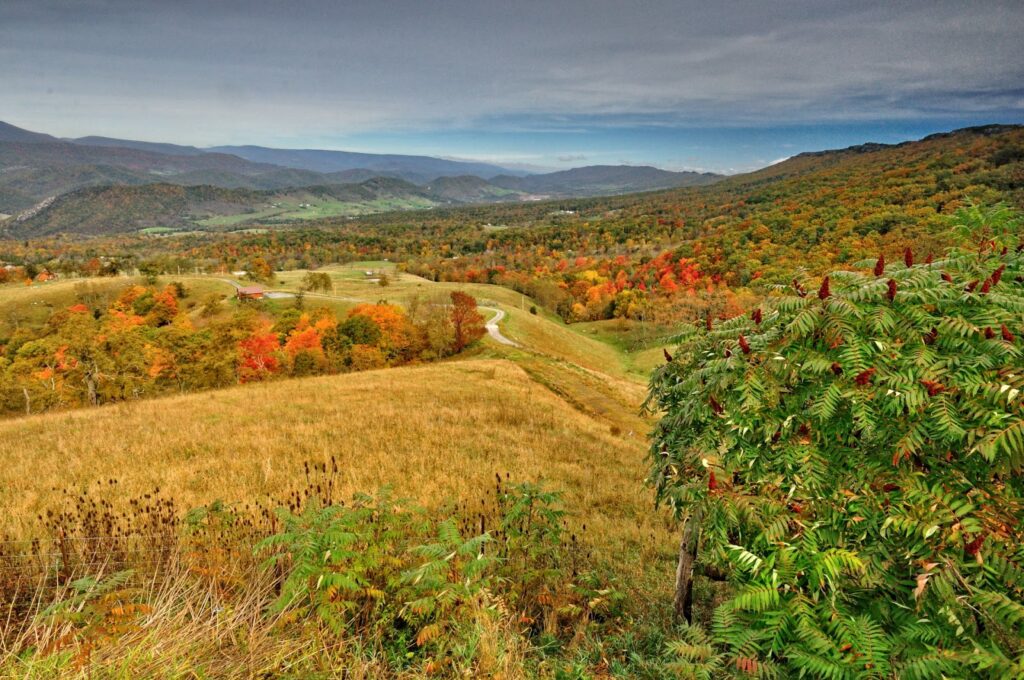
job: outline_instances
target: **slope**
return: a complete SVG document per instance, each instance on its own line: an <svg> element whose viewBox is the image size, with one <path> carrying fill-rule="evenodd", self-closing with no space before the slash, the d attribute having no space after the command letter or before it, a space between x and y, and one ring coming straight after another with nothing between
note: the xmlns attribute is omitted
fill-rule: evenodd
<svg viewBox="0 0 1024 680"><path fill-rule="evenodd" d="M49 135L29 131L4 122L0 120L0 142L32 143L55 142L59 140Z"/></svg>
<svg viewBox="0 0 1024 680"><path fill-rule="evenodd" d="M443 202L463 203L474 202L485 202L503 200L514 200L522 194L517 190L499 187L478 177L470 175L450 176L440 177L425 185L422 189Z"/></svg>
<svg viewBox="0 0 1024 680"><path fill-rule="evenodd" d="M518 479L542 479L565 489L584 521L617 548L635 547L655 530L647 502L637 485L644 440L611 435L607 426L577 412L508 361L478 360L403 369L391 369L324 378L292 380L134 403L128 406L16 419L0 422L0 454L7 463L0 472L0 500L7 531L60 501L53 488L84 488L99 480L118 479L115 503L158 487L185 509L218 499L252 500L283 493L302 476L303 462L333 455L345 472L345 495L391 483L397 493L431 506L448 498L477 499L497 472ZM603 469L601 485L590 483L595 466Z"/></svg>
<svg viewBox="0 0 1024 680"><path fill-rule="evenodd" d="M967 203L1024 205L1024 127L996 126L958 131L896 146L873 145L801 155L754 173L730 177L712 185L622 196L482 207L411 216L403 223L427 235L446 228L446 257L417 257L417 271L439 280L499 279L529 290L537 289L529 280L548 279L573 294L571 298L551 296L544 303L553 309L562 301L568 316L573 305L595 303L586 318L603 318L612 311L609 301L587 299L589 289L606 285L622 270L629 288L637 288L659 305L685 307L687 291L696 298L693 286L679 286L678 262L684 259L696 272L702 290L790 282L794 268L803 267L813 273L844 266L880 250L898 257L908 245L923 256L941 251L951 238L948 216ZM486 232L455 228L455 224L499 224L508 228ZM647 266L659 255L675 267L670 280L664 267ZM384 231L390 215L365 221Z"/></svg>
<svg viewBox="0 0 1024 680"><path fill-rule="evenodd" d="M67 232L93 235L126 232L153 227L180 229L203 227L227 227L257 220L264 224L342 215L350 216L385 210L432 207L436 202L417 187L397 179L375 178L358 184L313 186L279 190L228 189L208 185L182 186L175 184L120 185L83 188L60 196L44 209L17 217L5 224L8 234L17 237L35 237Z"/></svg>

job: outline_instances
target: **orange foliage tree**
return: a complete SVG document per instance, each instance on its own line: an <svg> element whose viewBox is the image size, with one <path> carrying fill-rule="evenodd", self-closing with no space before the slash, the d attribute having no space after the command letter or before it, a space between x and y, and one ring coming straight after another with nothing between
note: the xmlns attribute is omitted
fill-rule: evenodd
<svg viewBox="0 0 1024 680"><path fill-rule="evenodd" d="M381 330L381 336L379 342L379 348L389 359L410 359L418 349L419 341L417 330L405 312L398 306L385 303L376 304L359 304L349 312L349 317L363 316L371 320Z"/></svg>

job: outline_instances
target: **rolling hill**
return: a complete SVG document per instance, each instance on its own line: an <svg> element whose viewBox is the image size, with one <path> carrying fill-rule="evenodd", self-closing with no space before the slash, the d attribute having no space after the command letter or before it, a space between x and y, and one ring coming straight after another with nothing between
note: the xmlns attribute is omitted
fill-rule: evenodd
<svg viewBox="0 0 1024 680"><path fill-rule="evenodd" d="M880 252L898 260L908 246L922 258L940 255L955 239L949 220L954 213L967 205L1024 207L1024 126L986 126L959 130L900 145L869 145L800 155L756 172L730 177L712 185L621 196L481 207L414 216L402 221L406 229L428 234L447 228L444 256L417 257L416 273L438 280L501 280L534 295L546 291L545 304L568 320L604 319L630 303L628 290L670 317L686 316L703 307L697 295L718 290L724 297L715 304L733 305L728 295L773 284L789 284L798 268L813 274L847 266ZM366 219L385 234L397 222L390 215ZM484 232L456 228L463 223L504 225L500 231Z"/></svg>
<svg viewBox="0 0 1024 680"><path fill-rule="evenodd" d="M207 185L186 186L164 183L138 186L120 185L83 188L60 196L42 210L17 217L4 226L14 236L43 236L63 232L94 235L134 231L154 227L183 229L231 227L254 221L267 224L336 216L351 216L384 210L428 208L441 202L416 186L399 179L376 177L357 184L321 185L275 190L231 189Z"/></svg>
<svg viewBox="0 0 1024 680"><path fill-rule="evenodd" d="M49 135L29 131L0 121L0 142L23 143L44 143L57 142L60 141Z"/></svg>
<svg viewBox="0 0 1024 680"><path fill-rule="evenodd" d="M450 177L440 177L424 186L424 190L434 197L447 202L464 203L490 202L504 200L513 200L522 195L520 191L497 186L478 177L469 175Z"/></svg>
<svg viewBox="0 0 1024 680"><path fill-rule="evenodd" d="M495 177L490 180L492 184L508 189L551 196L591 196L630 193L680 187L708 185L721 180L723 176L712 173L682 172L672 172L648 166L620 166L589 166L562 171L518 177L504 175Z"/></svg>
<svg viewBox="0 0 1024 680"><path fill-rule="evenodd" d="M83 188L111 185L131 186L158 183L184 186L207 185L231 189L274 189L356 183L382 176L427 183L441 176L479 173L491 175L508 171L496 166L416 156L381 155L311 150L283 150L248 147L208 149L180 145L92 136L65 140L0 123L0 213L18 213L44 200ZM512 192L495 188L491 193L506 196Z"/></svg>

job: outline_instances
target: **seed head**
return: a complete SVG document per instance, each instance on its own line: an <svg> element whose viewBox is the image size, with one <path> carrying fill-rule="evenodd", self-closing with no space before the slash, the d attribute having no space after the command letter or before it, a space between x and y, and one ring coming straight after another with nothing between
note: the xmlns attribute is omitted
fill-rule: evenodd
<svg viewBox="0 0 1024 680"><path fill-rule="evenodd" d="M855 378L855 383L859 385L866 385L870 383L874 374L877 370L874 368L870 368L858 374Z"/></svg>

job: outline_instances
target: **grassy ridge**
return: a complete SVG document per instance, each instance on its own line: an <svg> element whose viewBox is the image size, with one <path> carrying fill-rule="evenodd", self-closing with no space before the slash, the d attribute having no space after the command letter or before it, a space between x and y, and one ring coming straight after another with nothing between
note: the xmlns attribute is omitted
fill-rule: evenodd
<svg viewBox="0 0 1024 680"><path fill-rule="evenodd" d="M510 559L502 567L528 580L481 593L446 620L454 647L446 656L410 643L401 662L389 656L384 640L371 634L327 636L314 619L280 617L267 609L276 593L273 577L252 554L253 541L224 533L141 549L140 555L176 555L161 567L139 562L140 577L109 598L100 594L78 606L91 618L121 629L107 636L66 616L38 615L0 625L0 667L4 677L204 677L247 678L261 672L284 677L335 677L344 669L351 677L392 678L397 667L408 666L402 677L554 677L554 669L600 667L601 629L617 637L616 663L625 669L634 640L628 631L639 620L653 620L649 653L659 654L666 607L651 603L669 603L674 542L669 517L651 511L651 497L641 484L646 438L578 407L581 394L606 396L555 365L541 378L507 360L482 359L271 383L0 422L0 508L5 519L0 536L30 537L41 529L37 514L81 507L76 498L90 498L133 517L140 499L170 499L178 512L224 499L246 516L250 504L265 506L303 487L304 465L338 461L336 498L389 485L394 494L427 509L431 517L467 518L476 532L476 512L491 513L495 474L561 491L568 510L561 561L553 570ZM544 631L529 632L534 615L510 612L509 597L544 613ZM42 602L75 602L74 589L41 590ZM548 652L531 651L529 640L539 634ZM570 390L570 400L560 397L558 380ZM592 613L612 607L599 621Z"/></svg>
<svg viewBox="0 0 1024 680"><path fill-rule="evenodd" d="M105 408L14 419L0 423L0 455L7 462L0 472L0 501L7 533L24 530L28 520L60 498L59 489L84 489L97 480L119 479L117 496L142 494L157 486L188 508L215 500L243 500L281 493L301 474L303 460L336 456L345 473L345 494L391 484L398 493L430 506L456 498L473 498L499 471L520 479L543 479L566 490L584 520L618 549L638 550L659 527L649 513L649 501L640 484L645 441L641 435L613 435L606 424L580 414L508 361L479 360L247 386ZM590 483L598 471L603 484Z"/></svg>

